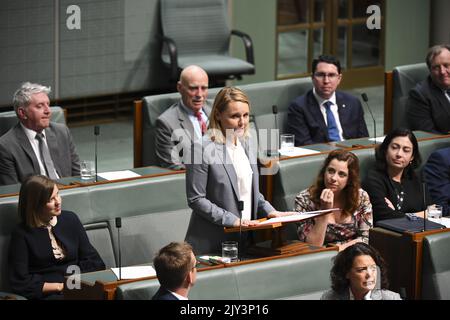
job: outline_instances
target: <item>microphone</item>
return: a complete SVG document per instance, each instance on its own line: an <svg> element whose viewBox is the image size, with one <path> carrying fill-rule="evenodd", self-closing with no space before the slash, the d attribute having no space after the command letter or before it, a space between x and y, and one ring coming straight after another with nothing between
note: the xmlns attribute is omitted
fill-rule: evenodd
<svg viewBox="0 0 450 320"><path fill-rule="evenodd" d="M100 128L97 124L94 128L95 142L95 182L98 182L98 171L97 154L97 137L99 136L100 132Z"/></svg>
<svg viewBox="0 0 450 320"><path fill-rule="evenodd" d="M121 264L122 266L121 257L121 252L120 235L120 229L122 225L121 221L121 217L116 217L115 220L115 225L117 229L118 233L118 255L119 273L119 279L117 280L121 280Z"/></svg>
<svg viewBox="0 0 450 320"><path fill-rule="evenodd" d="M276 137L279 137L278 130L278 123L277 118L278 110L277 105L272 105L272 112L274 116L274 122L275 126L274 127L277 133ZM278 156L278 152L277 148L276 150L269 149L271 150L267 150L267 155L270 157L274 156ZM270 133L269 135L271 140L272 140L272 134ZM271 141L270 141L270 145L272 148L272 141ZM278 144L278 140L275 144L276 147Z"/></svg>
<svg viewBox="0 0 450 320"><path fill-rule="evenodd" d="M372 118L374 126L374 134L375 144L377 144L376 135L376 123L375 118L368 103L368 99L369 100L366 93L362 93L361 96L367 107Z"/></svg>
<svg viewBox="0 0 450 320"><path fill-rule="evenodd" d="M244 201L238 201L238 208L240 221L239 236L239 243L238 256L238 260L241 261L242 253L242 212L244 209Z"/></svg>

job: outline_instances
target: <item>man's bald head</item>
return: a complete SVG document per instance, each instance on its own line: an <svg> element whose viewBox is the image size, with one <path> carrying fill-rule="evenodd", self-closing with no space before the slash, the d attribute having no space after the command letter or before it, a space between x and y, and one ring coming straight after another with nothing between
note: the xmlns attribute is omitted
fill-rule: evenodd
<svg viewBox="0 0 450 320"><path fill-rule="evenodd" d="M208 76L206 72L200 67L195 65L191 65L182 70L180 75L180 79L177 84L177 89L180 93L182 97L183 104L195 112L199 111L202 108L206 101L208 93Z"/></svg>

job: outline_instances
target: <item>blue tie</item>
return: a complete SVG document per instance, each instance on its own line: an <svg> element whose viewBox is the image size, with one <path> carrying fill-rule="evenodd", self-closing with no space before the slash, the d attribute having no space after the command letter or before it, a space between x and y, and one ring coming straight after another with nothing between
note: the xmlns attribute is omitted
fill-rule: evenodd
<svg viewBox="0 0 450 320"><path fill-rule="evenodd" d="M332 141L338 141L340 140L339 131L337 127L336 121L334 116L330 108L333 103L329 101L327 101L323 104L326 109L328 132L329 140Z"/></svg>

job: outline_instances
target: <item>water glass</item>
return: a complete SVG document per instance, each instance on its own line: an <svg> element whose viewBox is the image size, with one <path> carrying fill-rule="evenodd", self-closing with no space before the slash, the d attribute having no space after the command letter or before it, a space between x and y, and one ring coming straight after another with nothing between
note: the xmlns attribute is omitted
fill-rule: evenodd
<svg viewBox="0 0 450 320"><path fill-rule="evenodd" d="M92 180L94 179L96 174L95 170L94 161L91 161L83 160L81 161L80 162L80 171L81 179L84 180Z"/></svg>
<svg viewBox="0 0 450 320"><path fill-rule="evenodd" d="M290 152L294 151L295 142L295 138L294 134L281 134L280 137L280 148L282 152Z"/></svg>
<svg viewBox="0 0 450 320"><path fill-rule="evenodd" d="M238 242L236 241L224 241L226 242L222 242L222 257L225 258L229 258L230 260L230 262L237 262L238 260Z"/></svg>
<svg viewBox="0 0 450 320"><path fill-rule="evenodd" d="M432 205L428 206L428 218L431 218L436 220L436 222L441 223L442 213L442 206L440 205Z"/></svg>

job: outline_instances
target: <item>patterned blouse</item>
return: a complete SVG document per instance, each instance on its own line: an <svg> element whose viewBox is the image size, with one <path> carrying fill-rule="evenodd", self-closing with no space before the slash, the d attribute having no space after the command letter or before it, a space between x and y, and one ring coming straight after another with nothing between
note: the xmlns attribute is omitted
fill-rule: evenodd
<svg viewBox="0 0 450 320"><path fill-rule="evenodd" d="M324 246L331 243L336 244L341 244L353 239L360 238L366 243L368 244L369 230L373 225L372 206L367 192L360 188L359 193L359 205L352 217L352 222L339 224L328 224L324 242ZM312 211L319 210L311 200L310 192L307 189L300 192L295 199L295 211L300 212ZM314 219L307 219L307 220L298 224L298 236L301 241L306 242L307 235L308 235L314 225L315 221Z"/></svg>

